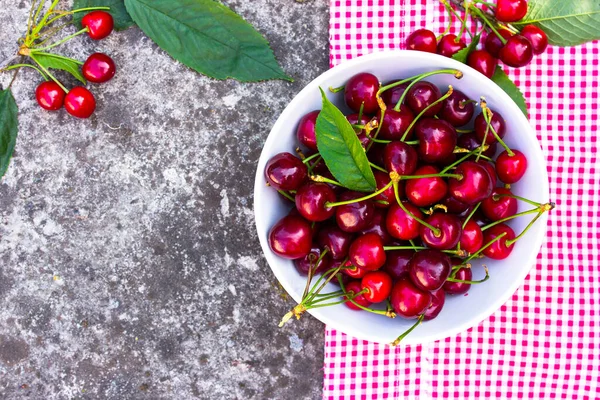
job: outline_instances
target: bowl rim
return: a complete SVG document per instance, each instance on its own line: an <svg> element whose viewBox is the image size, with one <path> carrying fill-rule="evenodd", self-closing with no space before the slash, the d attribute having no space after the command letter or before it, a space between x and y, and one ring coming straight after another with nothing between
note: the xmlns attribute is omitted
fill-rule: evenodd
<svg viewBox="0 0 600 400"><path fill-rule="evenodd" d="M269 246L267 237L260 235L264 227L263 221L257 217L257 210L259 198L258 192L264 187L264 174L261 167L265 165L271 155L267 155L264 149L277 139L274 132L278 132L293 115L293 106L296 101L325 83L330 82L336 82L336 77L347 71L362 65L364 70L368 69L370 64L390 58L400 58L404 56L417 57L439 64L441 68L451 68L488 78L465 64L453 59L430 53L402 50L376 52L361 56L345 61L322 73L305 86L288 104L280 115L270 131L261 152L255 177L254 193L254 213L255 223L263 253L271 269L281 285L297 304L300 300L300 296L294 293L286 282L281 271L273 266L272 260L277 257L272 251ZM420 335L409 335L402 341L401 345L410 345L423 344L451 337L474 327L487 319L507 302L521 286L534 265L544 240L548 227L548 213L544 213L539 219L537 223L545 226L536 237L531 240L532 248L536 250L529 253L528 258L522 263L527 267L520 270L515 280L507 286L502 296L497 297L486 310L477 314L477 318L471 318L438 333L431 334L424 337ZM537 153L537 158L543 160L542 171L542 182L543 192L540 196L542 203L549 201L549 180L547 170L547 164L535 132L528 119L508 94L494 82L489 79L489 84L496 86L499 100L506 103L511 115L517 115L520 123L525 123L528 136L532 134L539 146L534 146L532 151ZM365 335L354 327L354 323L341 326L338 321L321 312L321 309L312 309L307 311L323 323L338 331L359 339L377 343L390 343Z"/></svg>

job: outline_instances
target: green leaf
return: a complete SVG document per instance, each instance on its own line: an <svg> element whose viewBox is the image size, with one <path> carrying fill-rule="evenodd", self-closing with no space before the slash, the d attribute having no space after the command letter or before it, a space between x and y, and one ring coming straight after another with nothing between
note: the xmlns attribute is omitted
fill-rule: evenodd
<svg viewBox="0 0 600 400"><path fill-rule="evenodd" d="M18 109L10 89L0 90L0 177L3 177L8 168L16 143L18 128Z"/></svg>
<svg viewBox="0 0 600 400"><path fill-rule="evenodd" d="M110 7L110 11L108 11L113 17L116 30L123 30L128 28L134 24L125 7L124 0L75 0L72 8L73 10L82 8L95 7L101 7L105 6ZM81 19L85 16L86 12L80 12L73 15L73 19L77 26L81 28Z"/></svg>
<svg viewBox="0 0 600 400"><path fill-rule="evenodd" d="M465 64L467 64L467 60L468 56L472 51L476 49L476 47L479 43L480 39L480 33L473 38L473 39L471 43L465 48L461 50L452 56L452 58Z"/></svg>
<svg viewBox="0 0 600 400"><path fill-rule="evenodd" d="M511 79L507 75L500 66L497 66L494 74L491 79L506 92L515 102L521 110L526 117L528 117L528 111L527 106L524 95Z"/></svg>
<svg viewBox="0 0 600 400"><path fill-rule="evenodd" d="M128 12L139 27L164 50L174 58L196 71L217 79L233 78L243 82L251 82L272 79L282 79L291 80L277 63L267 41L249 24L228 8L212 0L125 0Z"/></svg>
<svg viewBox="0 0 600 400"><path fill-rule="evenodd" d="M45 68L56 69L63 70L69 73L84 84L86 84L86 81L82 74L80 70L80 65L74 60L61 56L49 53L42 53L32 52L32 58L40 64Z"/></svg>
<svg viewBox="0 0 600 400"><path fill-rule="evenodd" d="M524 19L518 22L511 24L519 28L531 24L538 26L547 34L550 44L561 46L575 46L586 42L600 39L600 0L528 0L528 12Z"/></svg>
<svg viewBox="0 0 600 400"><path fill-rule="evenodd" d="M352 190L364 192L372 192L376 190L376 182L364 149L361 145L357 135L350 124L340 110L328 100L325 94L321 88L322 100L322 109L316 121L316 136L318 149L332 175L345 187Z"/></svg>

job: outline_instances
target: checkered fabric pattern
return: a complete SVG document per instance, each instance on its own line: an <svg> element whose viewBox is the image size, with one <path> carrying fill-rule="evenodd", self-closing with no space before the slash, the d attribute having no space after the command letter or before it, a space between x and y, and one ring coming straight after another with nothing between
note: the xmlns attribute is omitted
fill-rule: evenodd
<svg viewBox="0 0 600 400"><path fill-rule="evenodd" d="M530 274L509 302L481 324L457 336L426 345L389 347L355 339L329 328L326 332L324 378L324 399L494 399L517 398L544 399L599 399L600 395L600 244L600 167L597 162L598 140L599 42L571 48L550 47L545 54L536 57L531 65L519 70L508 68L509 74L524 93L529 103L531 118L547 160L550 179L550 197L558 206L550 215L547 239ZM331 0L330 45L332 66L363 54L402 47L406 37L414 30L423 27L442 33L446 21L444 9L436 0Z"/></svg>

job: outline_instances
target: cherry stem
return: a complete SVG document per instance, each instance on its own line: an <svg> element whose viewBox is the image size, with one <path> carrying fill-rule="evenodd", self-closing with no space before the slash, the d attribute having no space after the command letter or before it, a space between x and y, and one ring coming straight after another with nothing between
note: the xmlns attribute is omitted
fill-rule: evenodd
<svg viewBox="0 0 600 400"><path fill-rule="evenodd" d="M396 346L409 334L419 325L421 324L424 318L424 314L421 314L414 325L413 325L396 339L391 343L391 346Z"/></svg>
<svg viewBox="0 0 600 400"><path fill-rule="evenodd" d="M472 260L476 258L486 249L496 242L503 238L508 233L504 232L499 235L483 246L476 252L467 258L463 263L467 263Z"/></svg>
<svg viewBox="0 0 600 400"><path fill-rule="evenodd" d="M314 303L323 301L328 300L331 298L333 298L341 296L345 293L344 292L340 290L337 291L324 294L318 294L314 297L318 298L311 303L315 304Z"/></svg>
<svg viewBox="0 0 600 400"><path fill-rule="evenodd" d="M365 133L365 134L370 141L371 142L383 144L388 144L392 142L391 140L377 139L374 137L370 136L370 133L366 132Z"/></svg>
<svg viewBox="0 0 600 400"><path fill-rule="evenodd" d="M519 217L535 213L539 213L540 211L540 207L538 207L533 209L521 212L505 218L493 222L481 228L482 232L492 227Z"/></svg>
<svg viewBox="0 0 600 400"><path fill-rule="evenodd" d="M47 68L46 68L41 64L36 59L33 54L30 54L30 56L34 61L54 82L58 84L65 93L69 92L67 88L50 73Z"/></svg>
<svg viewBox="0 0 600 400"><path fill-rule="evenodd" d="M331 86L329 87L329 91L333 93L337 93L341 91L345 90L345 86L346 85L335 88Z"/></svg>
<svg viewBox="0 0 600 400"><path fill-rule="evenodd" d="M369 290L366 288L355 294L353 291L347 292L343 281L339 275L337 277L339 283L342 290L345 294L346 300L343 301L343 303L349 301L356 306L365 311L380 315L383 315L391 318L395 318L395 313L391 313L391 315L388 311L380 310L375 310L361 305L357 303L354 299L360 295L365 293Z"/></svg>
<svg viewBox="0 0 600 400"><path fill-rule="evenodd" d="M322 158L320 155L317 160L313 164L308 167L308 171L309 175L312 174L313 169L321 162Z"/></svg>
<svg viewBox="0 0 600 400"><path fill-rule="evenodd" d="M301 161L305 164L309 163L312 160L320 156L320 153L316 153L308 157L306 157Z"/></svg>
<svg viewBox="0 0 600 400"><path fill-rule="evenodd" d="M395 111L399 111L402 104L406 96L411 88L418 82L430 76L441 74L453 74L457 79L461 79L463 77L463 73L461 71L452 69L444 69L430 72L419 75L415 77L411 78L412 82L406 88L401 97L394 108Z"/></svg>
<svg viewBox="0 0 600 400"><path fill-rule="evenodd" d="M459 174L437 173L439 174L435 174L413 175L403 175L398 178L401 180L419 179L422 178L432 178L436 177L447 178L454 178L462 181L463 175Z"/></svg>
<svg viewBox="0 0 600 400"><path fill-rule="evenodd" d="M398 182L394 179L392 179L395 197L397 202L399 206L403 211L414 219L421 224L425 226L431 230L437 238L442 232L437 228L436 228L417 217L407 209L400 199L398 188Z"/></svg>
<svg viewBox="0 0 600 400"><path fill-rule="evenodd" d="M47 81L48 81L48 77L38 68L35 66L31 64L14 64L1 70L0 71L0 72L7 71L15 69L19 69L23 67L26 67L34 69L38 72L39 72L42 77Z"/></svg>
<svg viewBox="0 0 600 400"><path fill-rule="evenodd" d="M385 114L385 108L382 108L380 120L378 121L375 116L365 127L365 135L371 140L366 147L365 151L368 152L372 146L380 131ZM376 128L375 134L371 137L370 132Z"/></svg>
<svg viewBox="0 0 600 400"><path fill-rule="evenodd" d="M457 38L461 39L465 31L468 33L471 38L472 39L473 39L473 35L471 33L467 28L467 21L470 16L470 10L467 8L465 11L465 16L463 20L462 21L462 25Z"/></svg>
<svg viewBox="0 0 600 400"><path fill-rule="evenodd" d="M413 120L409 126L404 133L400 140L402 143L406 138L406 137L411 130L421 117L429 110L441 102L446 100L447 98L451 96L454 90L452 85L449 85L449 88L446 94L442 96L434 102L421 111ZM405 91L403 94L407 92Z"/></svg>
<svg viewBox="0 0 600 400"><path fill-rule="evenodd" d="M535 223L546 211L550 211L551 210L555 207L555 203L547 203L549 204L542 205L538 213L533 219L519 235L515 238L506 242L507 246L511 245L517 241L526 234L526 233Z"/></svg>
<svg viewBox="0 0 600 400"><path fill-rule="evenodd" d="M512 194L495 194L491 197L494 201L498 201L500 197L507 197L514 198L518 200L522 201L537 207L541 207L543 204L530 200L520 196L515 195L511 193Z"/></svg>
<svg viewBox="0 0 600 400"><path fill-rule="evenodd" d="M489 26L492 31L496 34L503 44L504 45L506 45L507 41L498 31L496 28L490 21L483 11L482 11L478 8L474 6L470 6L469 9L473 10L473 11L483 22Z"/></svg>
<svg viewBox="0 0 600 400"><path fill-rule="evenodd" d="M47 21L46 25L50 25L54 22L66 16L72 15L76 13L88 11L101 10L110 10L110 7L85 7L87 8L82 8L74 10L68 11L54 11L50 13L56 13L61 14Z"/></svg>
<svg viewBox="0 0 600 400"><path fill-rule="evenodd" d="M356 203L370 199L377 196L381 194L387 190L392 186L394 182L390 181L388 184L381 189L375 192L360 198L348 200L347 201L335 202L332 203L328 202L325 203L325 207L328 208L344 205Z"/></svg>
<svg viewBox="0 0 600 400"><path fill-rule="evenodd" d="M291 201L295 203L295 198L293 197L288 193L282 190L278 190L278 194L279 193L286 198Z"/></svg>
<svg viewBox="0 0 600 400"><path fill-rule="evenodd" d="M40 22L36 24L37 16L36 17L33 22L34 25L32 29L31 34L32 35L34 40L35 40L36 35L47 25L47 21L54 9L58 4L61 0L53 0L52 4L50 6L47 11L43 16ZM45 1L43 0L40 5L40 7L39 11L41 11L41 7L42 8Z"/></svg>
<svg viewBox="0 0 600 400"><path fill-rule="evenodd" d="M452 7L448 4L446 0L440 0L441 2L444 6L446 10L448 17L448 23L445 31L437 37L438 42L443 36L444 36L449 33L454 23L454 18L453 20L454 15Z"/></svg>
<svg viewBox="0 0 600 400"><path fill-rule="evenodd" d="M487 267L488 266L484 266L485 272L485 277L481 280L477 281L456 279L452 276L448 278L447 279L448 282L460 283L471 284L478 284L482 283L486 281L490 278L489 271Z"/></svg>
<svg viewBox="0 0 600 400"><path fill-rule="evenodd" d="M87 26L79 31L60 40L48 46L39 49L35 49L39 52L40 51L45 51L53 48L65 43L75 37L85 33L89 30Z"/></svg>
<svg viewBox="0 0 600 400"><path fill-rule="evenodd" d="M486 106L485 100L482 104L482 106L484 117L487 125L486 132L486 136L489 129L497 140L506 150L509 156L514 156L514 153L505 143L499 136L495 129L492 125L491 122L493 115L493 113L490 108ZM482 142L485 143L485 141Z"/></svg>
<svg viewBox="0 0 600 400"><path fill-rule="evenodd" d="M358 117L358 121L359 123L362 119L363 114L364 110L364 100L361 104L361 105L359 109Z"/></svg>
<svg viewBox="0 0 600 400"><path fill-rule="evenodd" d="M373 163L369 162L370 166L375 169L381 172L383 172L387 174L388 172L388 171L381 167Z"/></svg>
<svg viewBox="0 0 600 400"><path fill-rule="evenodd" d="M414 250L416 251L429 249L428 247L420 246L416 246L412 245L414 246L385 246L383 247L384 251L403 250ZM446 254L450 254L455 255L461 257L465 257L468 253L463 250L440 250Z"/></svg>
<svg viewBox="0 0 600 400"><path fill-rule="evenodd" d="M463 223L462 227L463 229L467 226L466 225L473 216L478 209L481 205L481 202L477 204L469 214Z"/></svg>
<svg viewBox="0 0 600 400"><path fill-rule="evenodd" d="M312 175L311 174L310 179L316 182L325 183L329 183L338 186L342 187L344 186L340 183L334 180L324 177L320 175Z"/></svg>
<svg viewBox="0 0 600 400"><path fill-rule="evenodd" d="M479 147L473 150L472 150L462 157L442 170L440 173L443 174L455 167L461 163L474 155L475 153L480 151ZM486 145L483 147L487 147L489 148L490 147Z"/></svg>
<svg viewBox="0 0 600 400"><path fill-rule="evenodd" d="M35 54L39 54L59 59L76 63L80 65L82 65L85 63L78 60L63 56L52 53L48 53L42 52L38 50L32 50L31 53Z"/></svg>

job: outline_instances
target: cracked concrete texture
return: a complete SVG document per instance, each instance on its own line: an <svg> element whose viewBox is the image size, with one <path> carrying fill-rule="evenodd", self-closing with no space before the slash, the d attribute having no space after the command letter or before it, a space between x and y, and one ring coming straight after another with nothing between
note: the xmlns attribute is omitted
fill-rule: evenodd
<svg viewBox="0 0 600 400"><path fill-rule="evenodd" d="M19 107L20 130L15 155L7 174L0 184L0 399L314 399L322 397L323 325L309 317L278 330L277 321L293 304L284 295L261 253L253 222L252 188L256 162L269 130L285 106L304 85L328 68L328 1L318 0L301 3L290 0L223 1L242 15L266 36L285 70L297 80L293 83L279 81L256 84L215 81L199 75L172 59L134 27L97 43L81 37L60 48L60 53L81 59L98 50L113 56L119 69L115 78L107 84L92 87L99 103L95 117L81 122L63 112L51 113L40 110L32 96L39 78L34 71L22 71L12 89ZM0 0L0 59L9 58L25 25L30 1ZM2 73L0 83L6 87L11 77Z"/></svg>

